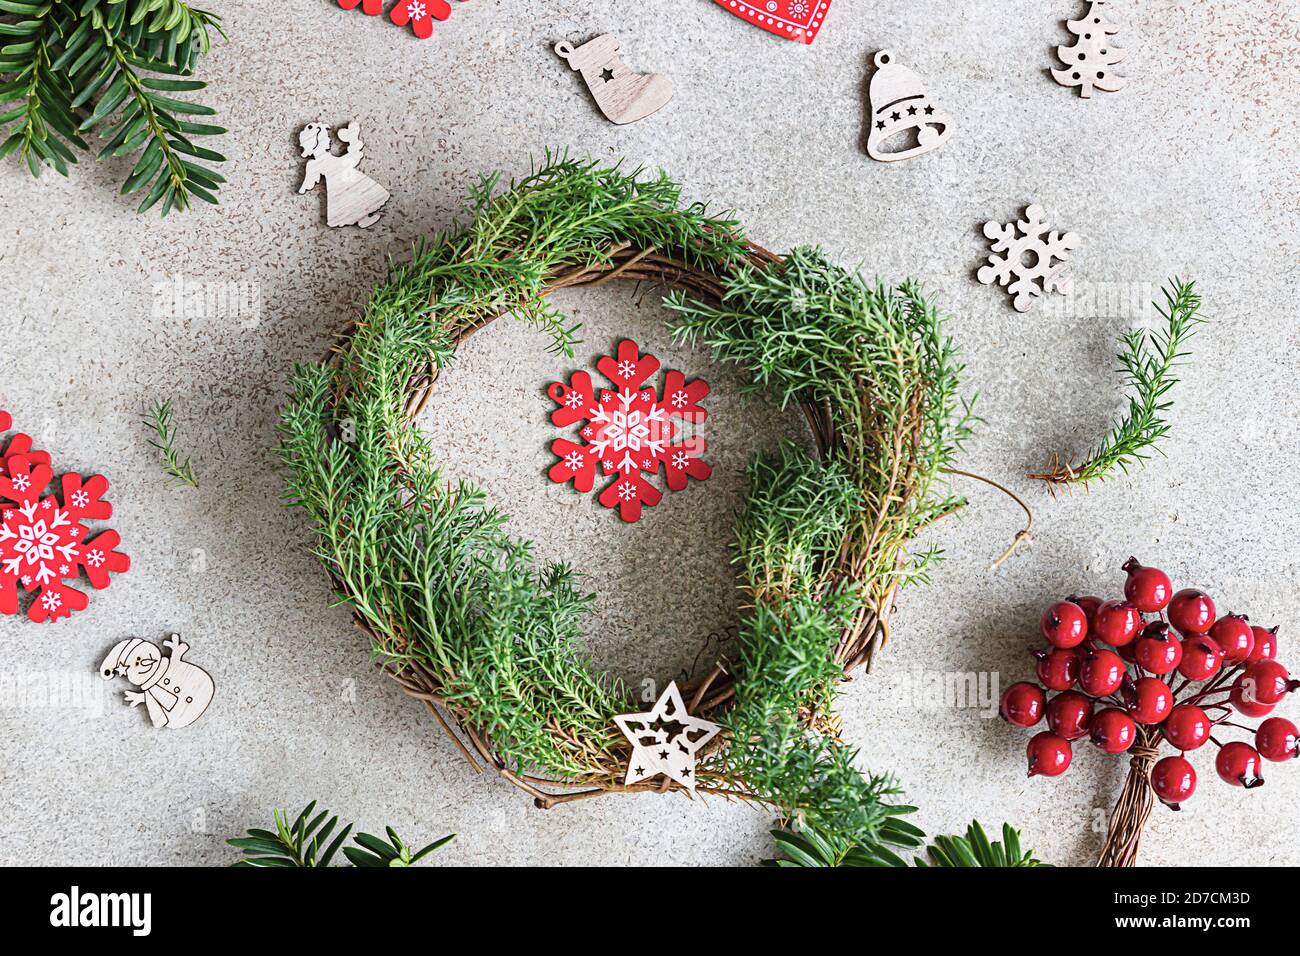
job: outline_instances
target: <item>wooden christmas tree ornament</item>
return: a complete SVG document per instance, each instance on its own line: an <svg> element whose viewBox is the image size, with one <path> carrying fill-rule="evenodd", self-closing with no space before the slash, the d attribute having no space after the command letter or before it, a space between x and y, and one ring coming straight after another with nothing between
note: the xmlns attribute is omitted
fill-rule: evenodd
<svg viewBox="0 0 1300 956"><path fill-rule="evenodd" d="M162 645L171 651L170 657L164 657L157 645L135 638L124 640L111 649L100 668L101 677L106 681L122 675L139 690L124 692L124 699L132 708L143 703L154 728L166 727L176 729L191 725L203 714L213 698L215 687L211 676L201 668L182 659L190 647L176 634L171 634Z"/></svg>
<svg viewBox="0 0 1300 956"><path fill-rule="evenodd" d="M1055 80L1063 86L1078 87L1082 98L1091 98L1094 89L1110 92L1120 91L1125 83L1125 78L1114 71L1113 67L1124 58L1126 52L1112 45L1112 37L1120 30L1120 25L1106 17L1106 8L1110 5L1104 0L1092 0L1084 19L1067 21L1067 28L1077 38L1072 46L1060 45L1057 49L1057 56L1067 66L1050 71Z"/></svg>
<svg viewBox="0 0 1300 956"><path fill-rule="evenodd" d="M877 69L870 82L871 127L868 134L867 149L870 158L885 162L902 160L922 155L940 146L950 138L954 127L951 118L930 100L919 76L911 70L898 64L891 50L882 50L875 55L874 62Z"/></svg>
<svg viewBox="0 0 1300 956"><path fill-rule="evenodd" d="M1069 293L1072 287L1068 254L1080 245L1080 237L1072 232L1062 233L1050 229L1042 206L1035 204L1027 207L1025 219L1012 223L987 222L983 230L986 237L994 241L988 263L978 270L978 281L984 284L999 283L1013 296L1013 305L1017 312L1027 312L1043 294L1054 291Z"/></svg>
<svg viewBox="0 0 1300 956"><path fill-rule="evenodd" d="M619 41L613 35L605 34L575 48L565 40L555 46L556 53L568 62L571 68L580 72L603 114L615 124L628 124L644 118L660 109L671 99L673 91L671 80L660 74L638 74L629 70L620 57Z"/></svg>
<svg viewBox="0 0 1300 956"><path fill-rule="evenodd" d="M320 122L308 123L299 136L302 156L308 158L303 182L299 189L301 194L313 189L324 176L327 193L327 224L332 227L351 225L368 227L378 220L380 211L389 198L389 193L372 179L356 170L363 157L364 149L357 124L353 121L337 132L338 139L347 146L342 155L331 152L330 127Z"/></svg>
<svg viewBox="0 0 1300 956"><path fill-rule="evenodd" d="M675 682L671 682L650 711L616 716L615 723L633 745L624 785L630 785L659 776L667 776L694 793L696 784L695 767L698 752L721 731L718 724L689 715L681 694Z"/></svg>
<svg viewBox="0 0 1300 956"><path fill-rule="evenodd" d="M830 0L713 0L720 6L734 15L778 36L808 44L812 43L821 27L830 4Z"/></svg>

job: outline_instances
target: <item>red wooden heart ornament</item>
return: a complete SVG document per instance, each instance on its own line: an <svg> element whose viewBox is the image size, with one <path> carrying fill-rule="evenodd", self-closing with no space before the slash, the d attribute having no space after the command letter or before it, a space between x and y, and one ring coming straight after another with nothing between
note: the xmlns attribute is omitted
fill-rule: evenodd
<svg viewBox="0 0 1300 956"><path fill-rule="evenodd" d="M713 0L720 6L739 17L779 36L811 44L820 29L832 0Z"/></svg>

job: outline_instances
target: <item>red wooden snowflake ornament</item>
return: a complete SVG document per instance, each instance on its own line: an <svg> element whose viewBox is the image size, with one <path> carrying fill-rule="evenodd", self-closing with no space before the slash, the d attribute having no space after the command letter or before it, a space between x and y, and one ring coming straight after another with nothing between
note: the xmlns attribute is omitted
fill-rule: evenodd
<svg viewBox="0 0 1300 956"><path fill-rule="evenodd" d="M91 538L84 521L111 518L112 506L102 499L108 488L108 481L99 475L84 481L77 473L64 474L60 481L62 504L54 493L45 494L54 480L47 453L31 450L31 438L17 434L9 443L0 459L0 613L10 615L18 613L18 587L38 592L27 613L34 622L53 621L87 607L88 595L64 582L83 572L95 589L107 588L111 574L129 570L129 558L118 550L120 538L116 531L106 530ZM0 412L0 432L11 425L9 416Z"/></svg>
<svg viewBox="0 0 1300 956"><path fill-rule="evenodd" d="M812 43L820 29L830 4L830 0L715 0L713 1L736 16L779 36L808 44Z"/></svg>
<svg viewBox="0 0 1300 956"><path fill-rule="evenodd" d="M389 20L398 26L411 25L413 31L418 38L425 39L433 34L433 20L444 21L450 17L452 9L447 0L399 0L389 10ZM363 13L369 16L377 16L382 13L384 0L338 0L340 7L349 11L360 5Z"/></svg>
<svg viewBox="0 0 1300 956"><path fill-rule="evenodd" d="M704 379L687 380L680 371L666 372L662 398L646 383L661 367L654 355L640 353L637 344L626 339L618 344L617 357L602 356L596 367L614 386L614 391L603 389L597 398L589 372L575 371L568 384L556 382L548 386L548 394L559 407L550 415L554 425L563 428L582 421L581 443L560 437L550 447L559 460L547 472L551 481L562 484L571 481L579 492L592 491L598 465L604 475L616 476L601 492L598 499L606 508L618 507L621 519L629 523L639 520L643 506L656 506L663 494L642 475L654 476L662 464L670 491L685 490L690 477L702 482L710 477L712 469L701 457L708 447L704 440L694 435L675 442L681 424L705 422L708 413L699 404L710 391Z"/></svg>

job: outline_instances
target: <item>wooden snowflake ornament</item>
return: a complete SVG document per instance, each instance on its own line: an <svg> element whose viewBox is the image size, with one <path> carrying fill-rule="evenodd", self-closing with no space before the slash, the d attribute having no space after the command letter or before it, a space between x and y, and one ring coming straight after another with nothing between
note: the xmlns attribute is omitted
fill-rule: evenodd
<svg viewBox="0 0 1300 956"><path fill-rule="evenodd" d="M86 593L66 583L83 573L95 590L108 587L111 574L129 571L129 558L117 550L121 540L116 531L106 530L92 537L84 522L111 518L112 506L102 499L109 486L106 479L98 475L85 480L77 473L64 474L59 481L62 503L54 493L48 493L54 478L47 453L32 451L30 438L19 434L9 442L0 472L0 613L12 615L19 611L19 588L36 594L26 613L33 622L55 621L89 605ZM0 423L8 422L8 415L1 416Z"/></svg>
<svg viewBox="0 0 1300 956"><path fill-rule="evenodd" d="M397 26L410 25L415 35L424 40L433 34L433 20L446 21L450 17L452 9L447 0L400 0L389 9L389 20ZM384 0L338 0L340 7L346 10L352 10L360 5L363 13L369 16L379 16L383 11Z"/></svg>
<svg viewBox="0 0 1300 956"><path fill-rule="evenodd" d="M721 731L718 724L689 715L676 682L671 682L650 711L616 716L615 723L633 746L624 783L629 785L665 775L693 793L696 786L695 768L697 753Z"/></svg>
<svg viewBox="0 0 1300 956"><path fill-rule="evenodd" d="M138 690L124 692L124 699L132 708L144 704L153 727L177 729L191 725L204 713L214 696L215 686L211 677L204 669L182 659L190 647L176 634L171 634L162 645L171 651L170 657L164 657L157 645L135 638L122 641L110 651L100 668L101 677L106 681L122 675Z"/></svg>
<svg viewBox="0 0 1300 956"><path fill-rule="evenodd" d="M595 395L590 374L584 371L574 372L569 383L555 382L548 387L548 394L559 407L550 415L554 425L564 428L582 421L581 443L564 438L556 439L550 448L559 460L547 472L551 481L562 484L571 481L579 492L590 492L595 484L597 468L615 478L601 491L598 501L607 508L618 508L621 519L629 523L640 519L643 506L656 506L663 494L642 475L654 476L662 465L669 490L685 490L690 477L702 482L711 476L711 467L701 459L708 445L698 435L674 442L683 425L704 423L708 414L699 404L709 391L709 385L700 378L687 382L682 372L666 372L662 398L646 382L661 367L654 355L641 355L636 343L626 339L618 344L617 357L602 356L596 367L615 387Z"/></svg>
<svg viewBox="0 0 1300 956"><path fill-rule="evenodd" d="M812 43L820 29L830 5L830 0L713 0L720 6L734 15L776 35L808 44Z"/></svg>
<svg viewBox="0 0 1300 956"><path fill-rule="evenodd" d="M1078 87L1082 98L1091 98L1094 88L1106 92L1117 92L1123 88L1126 79L1114 70L1114 65L1123 60L1125 51L1114 46L1112 39L1121 26L1106 16L1108 4L1105 0L1092 0L1084 19L1067 21L1067 28L1077 38L1072 46L1061 45L1057 47L1057 56L1066 66L1062 69L1052 69L1051 74L1059 84L1069 87Z"/></svg>
<svg viewBox="0 0 1300 956"><path fill-rule="evenodd" d="M1025 219L1006 224L990 221L984 225L984 235L994 241L988 263L979 269L977 276L980 283L1003 285L1013 297L1013 305L1017 312L1025 312L1045 293L1055 291L1068 294L1072 287L1068 254L1080 245L1081 239L1073 232L1061 233L1049 228L1042 205L1034 204L1027 207Z"/></svg>

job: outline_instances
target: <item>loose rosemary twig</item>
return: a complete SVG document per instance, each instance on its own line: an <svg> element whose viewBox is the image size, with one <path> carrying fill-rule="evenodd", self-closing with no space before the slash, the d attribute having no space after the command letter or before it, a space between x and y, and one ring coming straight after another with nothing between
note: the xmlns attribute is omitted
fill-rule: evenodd
<svg viewBox="0 0 1300 956"><path fill-rule="evenodd" d="M1053 491L1060 485L1084 484L1109 478L1116 467L1127 474L1130 467L1145 461L1170 429L1162 416L1173 405L1167 394L1177 380L1170 374L1188 354L1181 348L1204 320L1199 315L1201 300L1195 291L1194 282L1184 282L1175 277L1164 291L1165 307L1152 303L1165 322L1162 330L1132 329L1119 339L1123 349L1118 356L1130 394L1128 411L1091 453L1084 463L1067 465L1055 454L1049 470L1027 476L1048 483Z"/></svg>
<svg viewBox="0 0 1300 956"><path fill-rule="evenodd" d="M995 571L1024 545L1031 544L1033 540L1032 532L1034 521L1033 512L1022 499L1003 485L989 478L970 472L953 468L944 468L944 473L968 478L982 482L1005 494L1017 503L1027 515L1026 526L1019 531L999 558L989 566L988 571Z"/></svg>
<svg viewBox="0 0 1300 956"><path fill-rule="evenodd" d="M159 451L164 462L164 470L173 481L198 489L199 482L194 470L191 458L187 457L182 461L174 445L175 431L172 422L172 402L168 400L154 403L149 410L149 419L141 422L155 432L156 438L148 443Z"/></svg>

